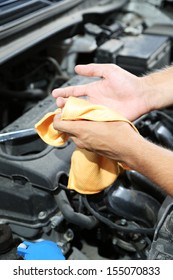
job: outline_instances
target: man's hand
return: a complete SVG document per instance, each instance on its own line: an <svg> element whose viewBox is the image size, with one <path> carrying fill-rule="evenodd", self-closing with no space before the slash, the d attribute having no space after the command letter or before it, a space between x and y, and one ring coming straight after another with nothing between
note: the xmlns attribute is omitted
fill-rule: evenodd
<svg viewBox="0 0 173 280"><path fill-rule="evenodd" d="M95 152L101 155L115 160L121 162L128 163L129 165L129 160L131 153L135 147L137 143L137 139L142 137L127 123L122 121L112 122L107 122L85 121L67 121L65 120L61 121L58 115L54 117L53 125L54 129L67 133L69 137L73 140L76 145L80 148Z"/></svg>
<svg viewBox="0 0 173 280"><path fill-rule="evenodd" d="M77 97L82 96L87 96L89 102L96 104L100 104L108 107L115 110L120 113L124 116L131 121L135 120L143 114L149 111L148 105L146 97L143 93L143 86L142 79L136 76L113 64L90 64L86 65L79 65L75 67L75 71L80 75L84 76L97 77L95 76L102 78L97 81L87 84L56 89L51 93L57 100L57 106L62 108L65 104L66 100L69 96L73 96Z"/></svg>

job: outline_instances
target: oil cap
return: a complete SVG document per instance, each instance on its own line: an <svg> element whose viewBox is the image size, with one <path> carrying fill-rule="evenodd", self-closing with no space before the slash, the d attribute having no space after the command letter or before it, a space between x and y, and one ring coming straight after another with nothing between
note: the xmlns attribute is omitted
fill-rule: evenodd
<svg viewBox="0 0 173 280"><path fill-rule="evenodd" d="M52 241L46 240L42 240L44 241L34 242L33 243L31 242L25 241L20 244L19 245L17 248L17 254L25 260L65 260L65 258L61 250L57 245L57 244Z"/></svg>

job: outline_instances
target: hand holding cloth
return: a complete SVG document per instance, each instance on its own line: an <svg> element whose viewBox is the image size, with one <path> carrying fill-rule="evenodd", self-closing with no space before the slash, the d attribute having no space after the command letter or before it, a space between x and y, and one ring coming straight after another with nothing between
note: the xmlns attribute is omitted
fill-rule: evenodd
<svg viewBox="0 0 173 280"><path fill-rule="evenodd" d="M76 191L83 194L94 194L100 192L111 185L115 181L119 175L124 169L128 169L129 168L116 161L102 156L84 149L77 148L73 153L71 160L71 165L69 175L68 185L67 187ZM112 121L118 122L121 121L129 123L133 127L136 132L138 132L134 125L120 114L104 106L100 105L93 104L84 99L73 97L69 97L63 109L58 108L58 109L45 115L35 126L36 131L43 141L49 145L57 147L63 145L68 139L68 135L63 132L55 130L53 126L53 119L56 114L61 114L61 120L69 120L74 121L78 120L97 121L105 122Z"/></svg>

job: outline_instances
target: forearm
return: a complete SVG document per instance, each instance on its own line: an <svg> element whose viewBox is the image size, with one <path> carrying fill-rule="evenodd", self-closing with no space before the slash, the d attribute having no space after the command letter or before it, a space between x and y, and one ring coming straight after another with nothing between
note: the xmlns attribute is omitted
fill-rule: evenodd
<svg viewBox="0 0 173 280"><path fill-rule="evenodd" d="M146 98L148 104L148 108L150 108L150 111L167 107L171 105L173 105L173 66L169 67L166 68L166 69L155 72L141 78L142 79L143 87L143 93Z"/></svg>
<svg viewBox="0 0 173 280"><path fill-rule="evenodd" d="M135 137L134 143L131 142L130 150L129 155L126 162L131 168L139 172L150 179L152 181L159 186L168 193L173 196L173 152L158 146L141 137Z"/></svg>

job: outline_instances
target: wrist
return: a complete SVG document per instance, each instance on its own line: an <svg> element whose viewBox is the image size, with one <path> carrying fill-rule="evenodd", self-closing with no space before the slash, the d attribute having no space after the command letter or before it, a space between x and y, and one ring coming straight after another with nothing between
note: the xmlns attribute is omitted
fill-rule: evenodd
<svg viewBox="0 0 173 280"><path fill-rule="evenodd" d="M160 94L159 93L157 89L157 83L156 83L153 75L151 74L143 77L141 77L142 85L142 95L144 99L144 101L146 108L146 113L150 112L154 110L158 109L158 104L156 95Z"/></svg>
<svg viewBox="0 0 173 280"><path fill-rule="evenodd" d="M127 166L131 169L135 169L138 164L138 160L140 159L141 155L143 152L143 146L145 143L145 139L128 124L124 123L119 125L123 128L122 133L119 129L119 134L120 138L118 140L117 137L117 130L115 130L115 137L112 137L112 139L115 139L114 142L110 143L110 149L112 152L112 158L117 161Z"/></svg>
<svg viewBox="0 0 173 280"><path fill-rule="evenodd" d="M173 67L169 68L167 68L163 70L157 71L141 78L142 79L142 83L143 93L148 110L147 112L151 112L150 111L164 108L173 104L173 82L172 78L173 72Z"/></svg>
<svg viewBox="0 0 173 280"><path fill-rule="evenodd" d="M136 136L134 133L133 138L132 138L128 140L128 143L126 147L126 154L124 158L124 161L127 166L131 169L136 170L139 168L139 165L142 165L142 162L140 162L141 156L144 151L145 147L145 140L141 135L136 133Z"/></svg>

